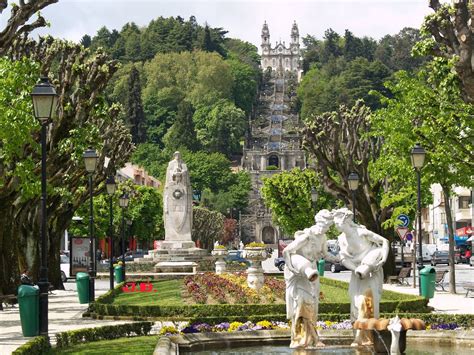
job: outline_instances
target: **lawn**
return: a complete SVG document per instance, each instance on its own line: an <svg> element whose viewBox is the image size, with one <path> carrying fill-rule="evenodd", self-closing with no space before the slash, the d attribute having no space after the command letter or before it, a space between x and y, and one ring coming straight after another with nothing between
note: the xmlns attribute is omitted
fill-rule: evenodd
<svg viewBox="0 0 474 355"><path fill-rule="evenodd" d="M124 292L115 297L113 303L115 305L135 305L139 306L154 305L182 305L183 302L181 294L182 290L182 280L168 280L164 281L153 282L153 292ZM137 282L137 289L139 289L139 285Z"/></svg>
<svg viewBox="0 0 474 355"><path fill-rule="evenodd" d="M80 344L66 348L57 349L53 348L49 354L78 354L97 355L101 355L105 353L109 355L112 354L153 354L154 349L158 341L159 336L153 335L155 336L146 336L123 338L112 340L106 340Z"/></svg>
<svg viewBox="0 0 474 355"><path fill-rule="evenodd" d="M183 299L182 295L184 290L183 281L179 280L153 281L153 289L157 292L133 292L121 293L114 298L113 305L135 305L139 306L160 305L179 305L195 303L189 296ZM328 285L323 282L322 281L320 289L322 296L321 302L334 303L349 302L348 289L336 286ZM137 290L139 287L138 282L137 284Z"/></svg>

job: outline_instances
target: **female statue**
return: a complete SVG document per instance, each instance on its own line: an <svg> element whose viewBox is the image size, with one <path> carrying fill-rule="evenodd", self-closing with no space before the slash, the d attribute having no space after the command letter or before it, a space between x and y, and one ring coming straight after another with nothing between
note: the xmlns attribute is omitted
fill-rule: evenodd
<svg viewBox="0 0 474 355"><path fill-rule="evenodd" d="M328 210L321 210L315 217L316 224L311 227L295 233L295 240L290 243L283 251L283 255L285 259L285 267L284 274L286 285L286 298L287 318L292 320L290 348L312 348L325 345L319 341L318 335L315 330L315 324L317 320L319 297L319 281L317 263L320 258L324 258L333 261L338 259L328 253L325 234L333 222L333 218L331 214Z"/></svg>
<svg viewBox="0 0 474 355"><path fill-rule="evenodd" d="M354 321L362 316L365 318L379 318L379 305L382 293L383 279L383 271L382 266L386 262L389 250L389 245L388 240L364 227L353 222L353 214L347 207L332 211L334 218L334 222L336 226L342 233L338 238L340 250L341 263L348 269L352 271L349 288L349 294L351 301L351 320ZM365 338L358 329L353 345L361 345L366 342ZM369 305L370 314L361 314L362 305Z"/></svg>

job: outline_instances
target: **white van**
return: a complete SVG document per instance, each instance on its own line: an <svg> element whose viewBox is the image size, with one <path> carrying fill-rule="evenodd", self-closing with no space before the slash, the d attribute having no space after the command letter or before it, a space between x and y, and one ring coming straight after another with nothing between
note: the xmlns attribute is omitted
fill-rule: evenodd
<svg viewBox="0 0 474 355"><path fill-rule="evenodd" d="M68 256L63 254L60 255L60 260L61 278L62 282L67 282L68 278L70 278L70 260Z"/></svg>

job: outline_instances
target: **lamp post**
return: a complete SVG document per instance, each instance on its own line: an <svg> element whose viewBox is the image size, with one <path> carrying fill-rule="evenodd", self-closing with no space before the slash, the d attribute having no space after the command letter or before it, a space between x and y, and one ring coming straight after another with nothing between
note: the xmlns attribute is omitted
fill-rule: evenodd
<svg viewBox="0 0 474 355"><path fill-rule="evenodd" d="M55 112L57 103L57 95L55 89L49 82L48 77L42 77L39 83L35 85L31 94L34 110L35 118L41 123L41 215L41 224L40 228L41 234L41 248L40 271L38 282L40 292L39 303L39 327L41 335L48 335L48 289L49 285L48 278L47 251L48 247L47 228L47 219L46 200L47 196L46 185L46 130L49 122Z"/></svg>
<svg viewBox="0 0 474 355"><path fill-rule="evenodd" d="M311 190L311 197L312 205L314 213L316 213L316 203L318 199L318 192L316 188L314 187L312 187Z"/></svg>
<svg viewBox="0 0 474 355"><path fill-rule="evenodd" d="M355 172L351 172L348 176L347 180L348 182L349 189L351 190L352 194L353 214L353 220L355 223L356 219L356 210L355 206L356 202L355 197L355 192L358 188L359 184L359 175Z"/></svg>
<svg viewBox="0 0 474 355"><path fill-rule="evenodd" d="M97 153L94 149L88 148L83 155L85 167L89 175L89 202L90 206L89 211L90 212L89 219L89 233L90 245L89 252L90 256L88 272L90 277L89 282L89 303L93 302L95 298L95 273L96 269L95 266L96 258L94 244L94 228L93 205L93 175L96 170L99 157Z"/></svg>
<svg viewBox="0 0 474 355"><path fill-rule="evenodd" d="M112 175L107 178L106 183L106 189L109 196L109 240L110 252L109 258L110 288L111 291L114 287L114 277L113 258L114 250L113 227L113 196L116 190L116 185L114 177Z"/></svg>
<svg viewBox="0 0 474 355"><path fill-rule="evenodd" d="M417 234L419 245L419 260L418 264L419 274L423 266L422 240L422 234L421 211L421 169L424 164L426 153L424 149L420 144L421 143L416 143L415 147L412 148L411 153L411 159L412 165L415 170L417 174L417 209L418 227ZM420 276L419 285L419 293L421 296L421 278Z"/></svg>
<svg viewBox="0 0 474 355"><path fill-rule="evenodd" d="M122 264L123 280L125 283L125 274L126 276L125 269L126 265L125 264L125 210L128 206L129 202L129 197L127 193L124 193L120 196L119 201L119 205L122 209L122 218L121 239L122 243L121 247L122 255Z"/></svg>

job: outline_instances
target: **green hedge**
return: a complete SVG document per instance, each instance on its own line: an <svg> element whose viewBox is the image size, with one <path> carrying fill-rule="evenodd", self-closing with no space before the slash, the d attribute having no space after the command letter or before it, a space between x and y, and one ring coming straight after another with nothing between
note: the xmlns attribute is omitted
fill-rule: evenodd
<svg viewBox="0 0 474 355"><path fill-rule="evenodd" d="M49 341L49 337L45 336L37 336L32 339L15 350L12 354L15 355L36 355L41 354L48 353L51 348L50 342Z"/></svg>
<svg viewBox="0 0 474 355"><path fill-rule="evenodd" d="M56 334L57 348L62 348L80 343L96 341L117 339L123 337L148 335L152 327L153 323L151 322L137 322L135 323L131 323L119 325L108 326L104 326L96 328L82 329L64 332Z"/></svg>
<svg viewBox="0 0 474 355"><path fill-rule="evenodd" d="M286 314L286 304L220 304L204 305L200 304L176 306L157 306L117 305L106 303L100 303L96 302L93 306L94 313L98 315L117 316L154 317L223 317L247 315L256 316L270 314ZM405 312L429 312L429 308L426 307L427 299L417 297L411 299L396 301L384 301L380 303L380 311L384 313ZM322 314L346 314L350 313L350 303L320 303L318 311Z"/></svg>

